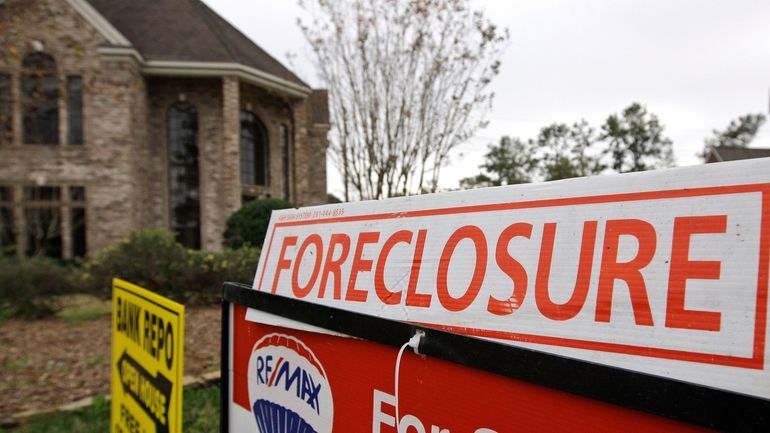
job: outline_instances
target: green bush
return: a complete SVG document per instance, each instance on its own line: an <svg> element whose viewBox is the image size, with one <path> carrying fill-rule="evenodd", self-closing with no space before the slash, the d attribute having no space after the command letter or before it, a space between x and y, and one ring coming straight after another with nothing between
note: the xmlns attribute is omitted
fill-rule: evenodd
<svg viewBox="0 0 770 433"><path fill-rule="evenodd" d="M224 233L225 245L231 248L238 248L244 245L248 245L260 247L264 241L269 223L270 217L273 210L281 209L294 208L292 204L283 200L274 198L268 198L266 199L258 199L250 201L245 204L228 218L226 225L226 229Z"/></svg>
<svg viewBox="0 0 770 433"><path fill-rule="evenodd" d="M0 259L0 314L7 317L20 317L30 319L40 318L54 314L58 307L56 303L56 296L74 292L73 280L71 269L63 266L52 260L44 257L34 257L30 258L18 257L5 257Z"/></svg>
<svg viewBox="0 0 770 433"><path fill-rule="evenodd" d="M80 281L83 291L105 297L109 297L111 293L111 280L115 277L123 279L175 300L188 304L214 303L220 301L222 283L226 281L249 282L253 277L259 257L259 249L247 247L215 253L185 249L182 245L176 242L172 233L161 229L147 229L134 232L127 239L104 250L99 254L85 263Z"/></svg>
<svg viewBox="0 0 770 433"><path fill-rule="evenodd" d="M247 283L251 283L253 279L259 259L260 249L249 246L243 246L237 249L229 249L216 253L190 250L188 261L190 265L191 290L186 293L187 303L200 304L209 304L219 302L221 298L221 289L223 282L228 281Z"/></svg>
<svg viewBox="0 0 770 433"><path fill-rule="evenodd" d="M259 258L259 248L248 246L216 252L188 250L175 241L173 234L163 229L148 229L134 232L125 240L107 248L94 257L84 262L80 268L64 266L53 260L43 257L0 257L0 320L10 317L17 317L33 319L52 315L60 309L59 296L85 292L105 299L111 297L111 281L116 277L132 282L162 295L186 304L205 304L216 303L220 301L222 282L229 281L248 283L252 281Z"/></svg>
<svg viewBox="0 0 770 433"><path fill-rule="evenodd" d="M104 297L111 297L111 280L116 277L126 280L173 299L182 301L186 282L187 252L183 246L176 241L170 232L160 229L146 229L133 232L124 240L107 248L84 264L81 285L85 292Z"/></svg>

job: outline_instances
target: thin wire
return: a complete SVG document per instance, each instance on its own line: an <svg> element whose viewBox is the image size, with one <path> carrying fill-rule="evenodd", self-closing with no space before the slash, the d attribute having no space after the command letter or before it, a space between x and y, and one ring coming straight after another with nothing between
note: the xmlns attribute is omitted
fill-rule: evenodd
<svg viewBox="0 0 770 433"><path fill-rule="evenodd" d="M400 425L399 412L399 374L401 359L404 352L407 347L410 347L410 341L402 345L397 356L395 371L395 417L396 429L397 433L401 433Z"/></svg>

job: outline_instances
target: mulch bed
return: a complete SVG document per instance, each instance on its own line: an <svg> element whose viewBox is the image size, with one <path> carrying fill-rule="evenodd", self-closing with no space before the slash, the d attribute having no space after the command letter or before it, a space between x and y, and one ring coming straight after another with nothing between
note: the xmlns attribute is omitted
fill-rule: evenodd
<svg viewBox="0 0 770 433"><path fill-rule="evenodd" d="M49 319L32 321L10 320L0 324L0 419L30 409L41 410L75 401L92 395L109 393L110 383L110 344L111 318L107 316L99 319L76 322L69 322L59 319ZM184 365L185 375L197 375L219 369L221 311L219 307L187 307L185 318L185 352Z"/></svg>

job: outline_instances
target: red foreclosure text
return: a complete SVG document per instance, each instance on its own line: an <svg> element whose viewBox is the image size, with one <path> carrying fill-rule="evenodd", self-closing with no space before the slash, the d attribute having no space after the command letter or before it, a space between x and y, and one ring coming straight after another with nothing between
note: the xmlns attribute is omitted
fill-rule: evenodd
<svg viewBox="0 0 770 433"><path fill-rule="evenodd" d="M761 362L766 304L767 280L767 208L765 187L743 186L586 197L426 209L408 212L357 214L314 219L278 218L273 221L255 287L277 294L494 339L626 353L754 368Z"/></svg>

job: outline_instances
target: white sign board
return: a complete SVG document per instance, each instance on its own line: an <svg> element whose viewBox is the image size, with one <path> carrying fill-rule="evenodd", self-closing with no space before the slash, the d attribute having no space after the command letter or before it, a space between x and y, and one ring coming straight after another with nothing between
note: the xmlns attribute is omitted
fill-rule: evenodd
<svg viewBox="0 0 770 433"><path fill-rule="evenodd" d="M278 211L273 213L254 283L254 289L391 319L407 321L589 361L659 375L770 399L766 344L770 239L770 159L761 159L641 173L598 177Z"/></svg>

